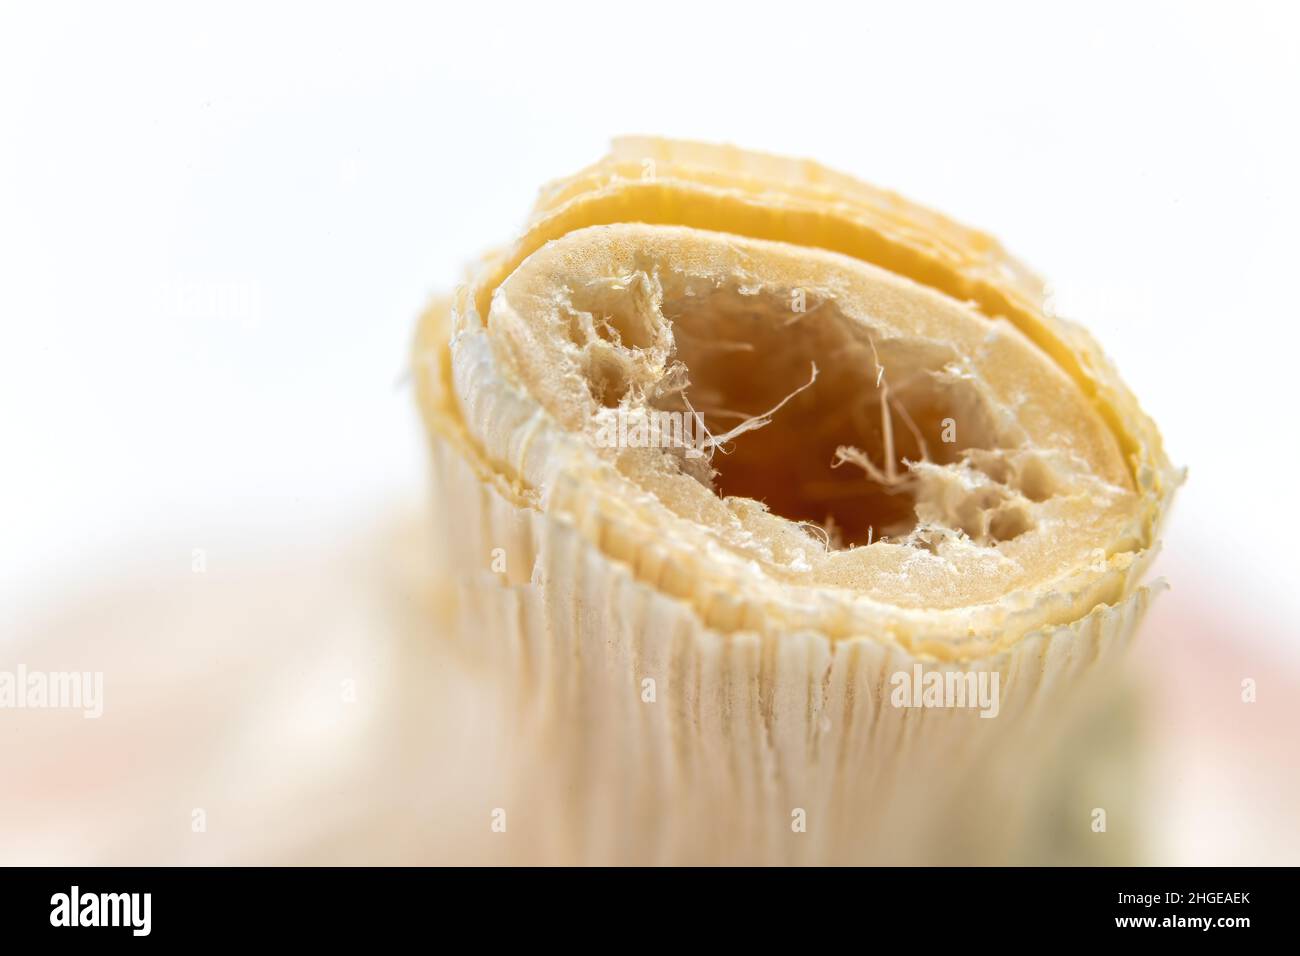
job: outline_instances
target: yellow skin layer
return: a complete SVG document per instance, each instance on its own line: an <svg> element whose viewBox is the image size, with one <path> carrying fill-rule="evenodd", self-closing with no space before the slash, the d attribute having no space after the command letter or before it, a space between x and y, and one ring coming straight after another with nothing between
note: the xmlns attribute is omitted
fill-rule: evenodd
<svg viewBox="0 0 1300 956"><path fill-rule="evenodd" d="M866 634L944 659L970 658L1005 646L1032 629L1077 620L1098 604L1116 604L1132 592L1179 478L1164 455L1157 432L1086 333L1045 313L1038 281L988 237L893 196L810 164L695 144L628 139L604 161L544 191L528 229L514 245L488 258L453 302L433 307L422 324L416 353L421 403L429 423L509 499L570 521L607 556L628 562L653 586L690 604L716 630L811 628L836 639ZM591 442L591 429L611 403L597 400L592 376L617 376L624 410L646 404L687 351L685 331L728 341L750 328L726 310L765 312L766 345L791 290L800 290L816 308L781 334L775 353L822 376L759 430L735 438L734 451L799 441L809 426L864 396L863 368L898 388L915 381L950 390L956 418L988 420L966 461L920 466L909 480L918 518L939 535L898 537L855 548L831 548L807 526L768 511L748 497L721 497L706 467L651 449L608 449ZM750 400L742 411L757 415L775 403L754 403L740 377L696 348L685 372ZM787 372L781 393L803 385L791 369L763 366L762 372ZM612 319L636 344L595 327ZM690 312L692 297L721 308Z"/></svg>

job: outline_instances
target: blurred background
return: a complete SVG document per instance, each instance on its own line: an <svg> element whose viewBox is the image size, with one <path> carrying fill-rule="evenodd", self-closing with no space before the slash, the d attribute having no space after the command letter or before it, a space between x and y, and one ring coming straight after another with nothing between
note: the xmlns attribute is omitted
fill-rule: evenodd
<svg viewBox="0 0 1300 956"><path fill-rule="evenodd" d="M476 682L441 656L428 571L425 445L404 370L416 314L476 253L513 235L540 185L597 159L613 134L648 132L815 158L988 230L1052 281L1057 311L1090 327L1163 431L1172 457L1189 468L1155 573L1170 581L1133 653L1145 795L1139 854L1148 863L1300 863L1300 648L1294 403L1300 147L1300 15L1281 4L1100 3L1063 10L1044 4L348 4L5 4L0 7L0 405L3 424L0 519L0 667L104 672L104 713L0 709L0 863L492 862L481 809L502 784L491 752L501 730L479 715ZM1255 703L1242 702L1242 681L1255 681Z"/></svg>

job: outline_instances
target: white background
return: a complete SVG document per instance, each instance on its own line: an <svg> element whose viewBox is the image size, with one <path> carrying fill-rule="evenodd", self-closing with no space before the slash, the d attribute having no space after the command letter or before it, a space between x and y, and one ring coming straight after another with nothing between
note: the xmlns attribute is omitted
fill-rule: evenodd
<svg viewBox="0 0 1300 956"><path fill-rule="evenodd" d="M379 496L419 494L424 463L409 392L397 387L416 310L482 248L511 236L540 184L595 159L618 132L656 132L814 157L990 230L1055 283L1060 309L1091 327L1164 431L1174 459L1191 467L1166 547L1219 559L1225 591L1258 582L1264 599L1295 610L1292 483L1298 473L1294 406L1299 143L1295 118L1300 32L1287 6L1159 4L1016 5L718 4L666 4L184 5L6 5L0 33L0 386L5 458L0 510L5 591L47 588L161 538L205 538L220 529L294 529L371 506Z"/></svg>
<svg viewBox="0 0 1300 956"><path fill-rule="evenodd" d="M1171 622L1199 619L1198 607L1254 609L1247 632L1214 634L1294 660L1296 615L1297 315L1300 21L1285 4L694 3L383 4L4 4L0 20L0 394L4 454L0 480L1 647L27 618L15 609L73 605L89 584L119 574L188 568L193 547L223 555L337 546L359 525L423 494L427 465L410 389L399 384L417 311L482 249L511 237L541 184L595 160L615 133L662 133L815 158L991 231L1055 284L1058 310L1090 327L1164 432L1173 459L1191 468L1168 529L1161 569L1173 582Z"/></svg>

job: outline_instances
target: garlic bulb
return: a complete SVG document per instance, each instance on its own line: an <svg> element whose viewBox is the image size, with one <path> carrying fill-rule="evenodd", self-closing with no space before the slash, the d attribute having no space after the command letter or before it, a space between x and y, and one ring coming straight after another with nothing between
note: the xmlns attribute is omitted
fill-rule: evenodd
<svg viewBox="0 0 1300 956"><path fill-rule="evenodd" d="M1132 635L1154 591L1141 583L1179 476L1164 454L1158 433L1087 333L1050 315L1040 283L991 239L904 200L814 165L715 146L625 138L604 161L545 189L522 237L484 260L453 298L436 302L421 320L414 354L420 406L430 434L452 629L515 707L525 830L520 859L587 862L942 862L1022 860L1052 789L1051 747L1072 735L1080 755L1079 713L1111 680L1097 677Z"/></svg>

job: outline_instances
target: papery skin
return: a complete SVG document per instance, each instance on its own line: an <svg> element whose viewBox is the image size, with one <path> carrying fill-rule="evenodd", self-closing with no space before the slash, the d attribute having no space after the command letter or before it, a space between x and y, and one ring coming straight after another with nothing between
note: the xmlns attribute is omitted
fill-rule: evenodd
<svg viewBox="0 0 1300 956"><path fill-rule="evenodd" d="M1123 861L1130 846L1123 838L1047 847L1038 834L1043 825L1087 835L1089 821L1077 808L1061 806L1056 747L1068 740L1075 769L1092 759L1089 723L1122 686L1114 666L1161 586L1139 583L1180 475L1165 458L1157 432L1085 333L1045 313L1039 283L988 238L891 196L810 165L708 147L637 140L620 143L611 159L544 193L529 231L513 248L490 258L455 298L434 303L422 320L415 350L418 395L432 443L441 573L458 643L504 691L524 824L514 823L520 861L598 863L993 863ZM581 454L495 366L487 335L492 292L548 240L621 215L718 228L863 253L1003 311L1079 384L1124 449L1141 505L1132 537L1084 587L1046 590L1027 602L971 609L970 634L951 634L922 612L881 612L880 625L788 626L770 610L784 599L778 587L760 602L716 583L708 555L680 549L632 516L639 506L581 462ZM895 708L889 701L889 676L916 666L998 672L1001 695L997 719L983 720L972 710ZM1112 813L1128 799L1121 784L1110 788ZM759 188L784 174L782 198ZM489 555L500 548L506 571L489 571ZM646 679L653 680L654 701L642 696ZM638 154L656 166L648 181ZM806 826L791 829L798 810Z"/></svg>

